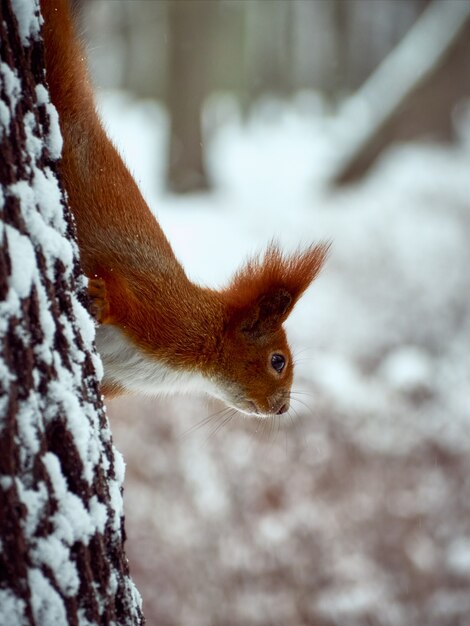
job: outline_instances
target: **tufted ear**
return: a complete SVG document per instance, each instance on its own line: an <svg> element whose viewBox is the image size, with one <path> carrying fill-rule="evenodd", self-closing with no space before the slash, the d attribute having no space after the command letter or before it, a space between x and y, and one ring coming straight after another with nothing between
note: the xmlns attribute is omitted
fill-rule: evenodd
<svg viewBox="0 0 470 626"><path fill-rule="evenodd" d="M252 337L255 338L272 332L279 328L288 315L293 305L292 296L287 290L281 288L265 294L260 297L258 301L254 303L252 307L246 311L246 315L241 324L241 330Z"/></svg>
<svg viewBox="0 0 470 626"><path fill-rule="evenodd" d="M255 338L274 332L279 328L288 316L299 298L318 274L327 256L329 245L320 244L295 253L289 256L283 255L276 245L271 245L263 256L252 259L236 274L225 293L230 309L230 316L243 332Z"/></svg>

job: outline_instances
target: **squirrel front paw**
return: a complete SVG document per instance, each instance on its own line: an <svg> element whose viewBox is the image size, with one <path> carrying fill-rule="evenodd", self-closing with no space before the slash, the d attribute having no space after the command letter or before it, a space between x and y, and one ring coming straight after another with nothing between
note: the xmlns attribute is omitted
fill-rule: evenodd
<svg viewBox="0 0 470 626"><path fill-rule="evenodd" d="M101 324L106 323L107 318L109 318L110 311L105 281L100 278L89 279L88 286L88 294L90 301L90 314Z"/></svg>

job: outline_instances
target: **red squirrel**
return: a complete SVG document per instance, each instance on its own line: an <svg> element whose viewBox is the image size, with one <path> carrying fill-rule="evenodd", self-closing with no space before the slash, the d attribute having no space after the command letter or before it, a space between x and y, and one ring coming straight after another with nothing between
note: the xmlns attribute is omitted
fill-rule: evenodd
<svg viewBox="0 0 470 626"><path fill-rule="evenodd" d="M288 256L272 244L261 257L250 260L235 275L227 287L221 290L206 288L190 281L118 153L106 135L96 112L92 88L82 48L75 32L68 0L41 0L47 78L52 102L58 111L63 141L61 172L70 207L75 219L82 266L89 279L89 290L98 323L96 343L104 365L103 392L107 397L131 392L158 393L176 391L204 391L243 413L265 417L286 412L289 406L293 372L293 359L282 325L299 298L319 272L326 257L328 245L320 244Z"/></svg>

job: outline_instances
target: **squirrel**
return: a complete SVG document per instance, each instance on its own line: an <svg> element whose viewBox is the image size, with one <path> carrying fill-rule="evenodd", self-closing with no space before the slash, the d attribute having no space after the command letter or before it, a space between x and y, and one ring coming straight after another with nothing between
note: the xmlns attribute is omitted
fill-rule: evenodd
<svg viewBox="0 0 470 626"><path fill-rule="evenodd" d="M93 92L82 46L76 34L68 0L41 0L47 81L51 99L58 112L63 144L61 175L75 222L82 268L89 280L88 289L97 323L96 345L103 362L102 392L108 397L134 392L153 394L173 392L202 391L222 400L225 404L245 414L266 417L285 413L289 408L293 371L293 361L283 324L297 301L320 271L328 251L328 245L321 243L289 255L283 254L277 245L271 244L263 255L251 259L236 273L226 288L217 291L190 281L124 163L106 134L96 111Z"/></svg>

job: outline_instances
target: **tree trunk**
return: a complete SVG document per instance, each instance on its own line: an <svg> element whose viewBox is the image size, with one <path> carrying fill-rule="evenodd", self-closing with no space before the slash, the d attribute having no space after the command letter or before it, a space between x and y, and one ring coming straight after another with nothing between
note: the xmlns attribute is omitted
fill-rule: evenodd
<svg viewBox="0 0 470 626"><path fill-rule="evenodd" d="M94 348L94 326L86 308L85 282L79 263L73 223L64 199L58 171L61 141L56 111L50 104L44 80L44 62L38 3L32 0L0 0L0 230L2 241L0 260L0 626L143 624L139 595L130 578L123 544L125 540L122 504L123 461L119 453L114 449L98 386L97 374L101 365Z"/></svg>
<svg viewBox="0 0 470 626"><path fill-rule="evenodd" d="M214 3L210 0L201 0L197 2L185 0L169 2L169 16L170 38L169 62L168 106L171 121L168 174L168 187L179 194L208 189L208 183L203 155L202 118L202 107L208 88L209 43Z"/></svg>
<svg viewBox="0 0 470 626"><path fill-rule="evenodd" d="M453 137L452 113L458 103L467 99L470 94L470 9L469 3L452 0L444 3L439 0L434 0L399 45L384 61L355 96L370 108L370 121L368 126L344 152L331 182L336 186L353 183L363 177L383 151L393 143L407 141L422 137L451 141Z"/></svg>

